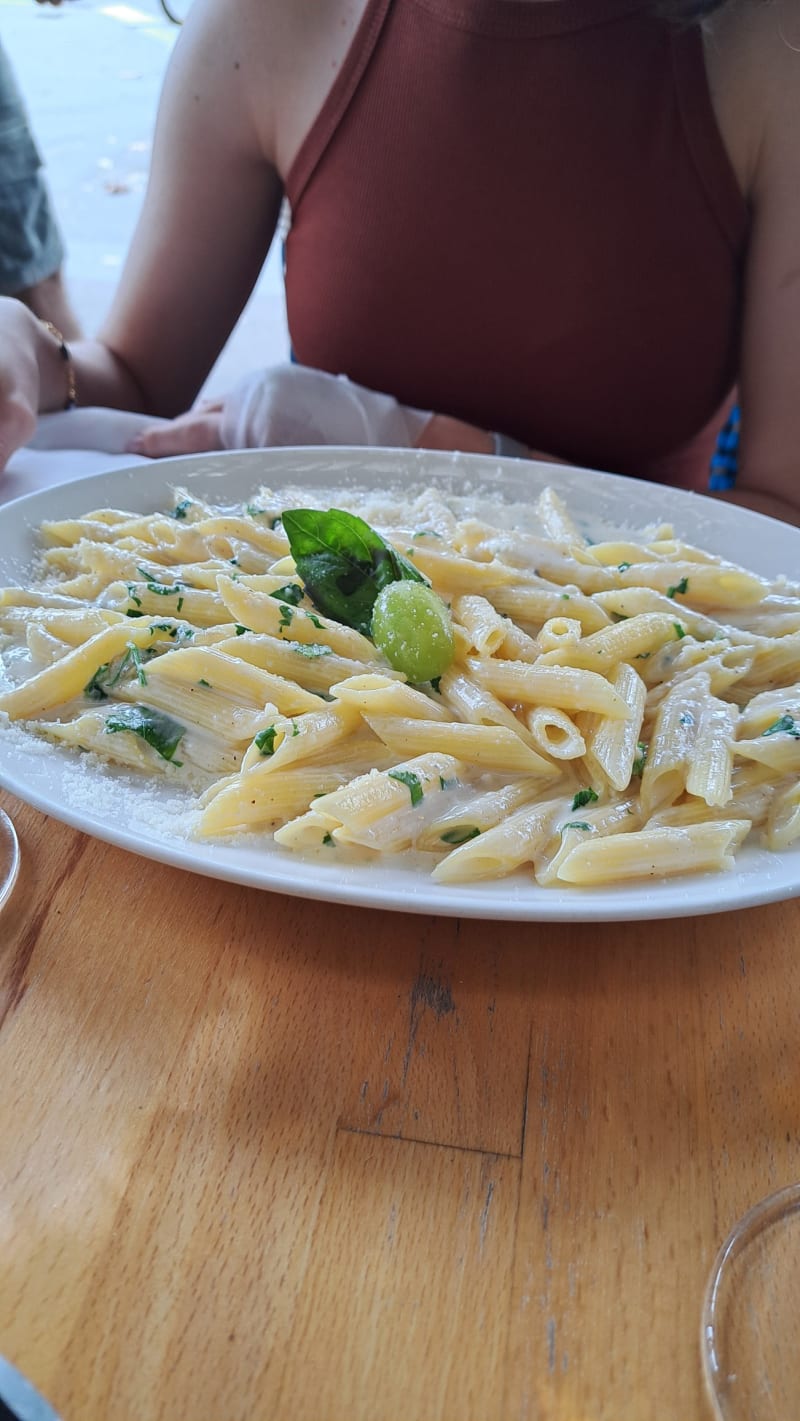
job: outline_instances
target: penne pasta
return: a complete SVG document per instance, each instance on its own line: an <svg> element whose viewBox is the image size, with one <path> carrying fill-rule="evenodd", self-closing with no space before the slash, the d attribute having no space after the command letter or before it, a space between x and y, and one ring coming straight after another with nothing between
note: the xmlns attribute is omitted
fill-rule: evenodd
<svg viewBox="0 0 800 1421"><path fill-rule="evenodd" d="M285 853L313 853L334 862L414 851L440 884L467 883L519 872L545 892L730 868L746 836L777 854L800 842L800 590L783 578L772 582L676 537L670 526L589 541L580 515L554 488L545 491L517 528L495 527L432 491L398 504L343 494L343 509L298 509L270 489L257 490L246 507L216 507L178 488L166 508L147 516L110 508L43 524L41 563L29 585L0 589L0 734L14 723L68 752L190 790L200 839L268 833ZM403 582L415 606L432 606L438 640L429 659L422 613L385 637L372 607L393 582ZM347 543L348 508L359 535Z"/></svg>

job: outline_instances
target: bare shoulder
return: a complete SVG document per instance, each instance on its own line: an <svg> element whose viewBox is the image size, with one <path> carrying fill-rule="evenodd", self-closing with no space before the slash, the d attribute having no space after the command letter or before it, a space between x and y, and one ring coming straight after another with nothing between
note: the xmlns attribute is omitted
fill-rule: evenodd
<svg viewBox="0 0 800 1421"><path fill-rule="evenodd" d="M756 202L761 186L787 165L797 171L800 163L800 0L730 0L706 22L704 29L706 64L712 97L721 131L745 197Z"/></svg>
<svg viewBox="0 0 800 1421"><path fill-rule="evenodd" d="M221 8L229 15L233 12L251 110L263 147L284 177L326 96L351 45L368 0L204 0Z"/></svg>

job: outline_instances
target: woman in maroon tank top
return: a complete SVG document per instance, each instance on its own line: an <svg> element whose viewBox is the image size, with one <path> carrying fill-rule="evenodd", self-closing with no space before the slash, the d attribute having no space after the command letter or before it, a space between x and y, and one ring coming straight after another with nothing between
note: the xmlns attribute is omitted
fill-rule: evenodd
<svg viewBox="0 0 800 1421"><path fill-rule="evenodd" d="M713 437L737 387L741 397L741 457L736 499L799 520L800 359L800 20L788 5L726 0L318 0L312 7L281 0L196 0L165 83L147 200L114 305L97 341L81 342L71 353L79 401L176 415L190 406L229 334L269 250L284 197L292 210L286 253L287 310L294 356L313 373L276 381L283 406L328 375L348 377L331 388L369 412L372 390L388 398L391 416L378 430L405 428L420 445L486 451L499 431L521 445L580 465L704 488ZM0 307L0 464L29 437L37 412L64 404L65 364L59 342L14 302ZM142 441L146 453L178 452L221 445L226 411L202 408ZM276 412L268 407L259 436L269 442Z"/></svg>

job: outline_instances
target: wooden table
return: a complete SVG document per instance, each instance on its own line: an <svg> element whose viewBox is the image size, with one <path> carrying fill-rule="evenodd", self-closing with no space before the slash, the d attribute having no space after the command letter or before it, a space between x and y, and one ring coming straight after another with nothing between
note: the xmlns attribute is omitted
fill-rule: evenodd
<svg viewBox="0 0 800 1421"><path fill-rule="evenodd" d="M520 925L395 915L264 894L162 867L92 840L0 794L20 830L24 869L0 924L0 1352L30 1377L67 1421L524 1421L692 1421L705 1416L697 1335L704 1282L722 1236L751 1202L800 1176L800 901L706 918L613 925Z"/></svg>

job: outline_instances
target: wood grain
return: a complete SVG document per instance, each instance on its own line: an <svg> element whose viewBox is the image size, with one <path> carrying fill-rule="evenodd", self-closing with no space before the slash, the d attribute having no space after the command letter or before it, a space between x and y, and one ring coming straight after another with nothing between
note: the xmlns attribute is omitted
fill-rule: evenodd
<svg viewBox="0 0 800 1421"><path fill-rule="evenodd" d="M716 1249L735 1218L762 1195L800 1176L800 902L693 920L597 925L490 924L350 909L270 895L182 873L97 843L0 794L21 832L23 872L0 923L0 1352L26 1373L68 1421L401 1421L663 1421L702 1421L698 1334L702 1289Z"/></svg>

